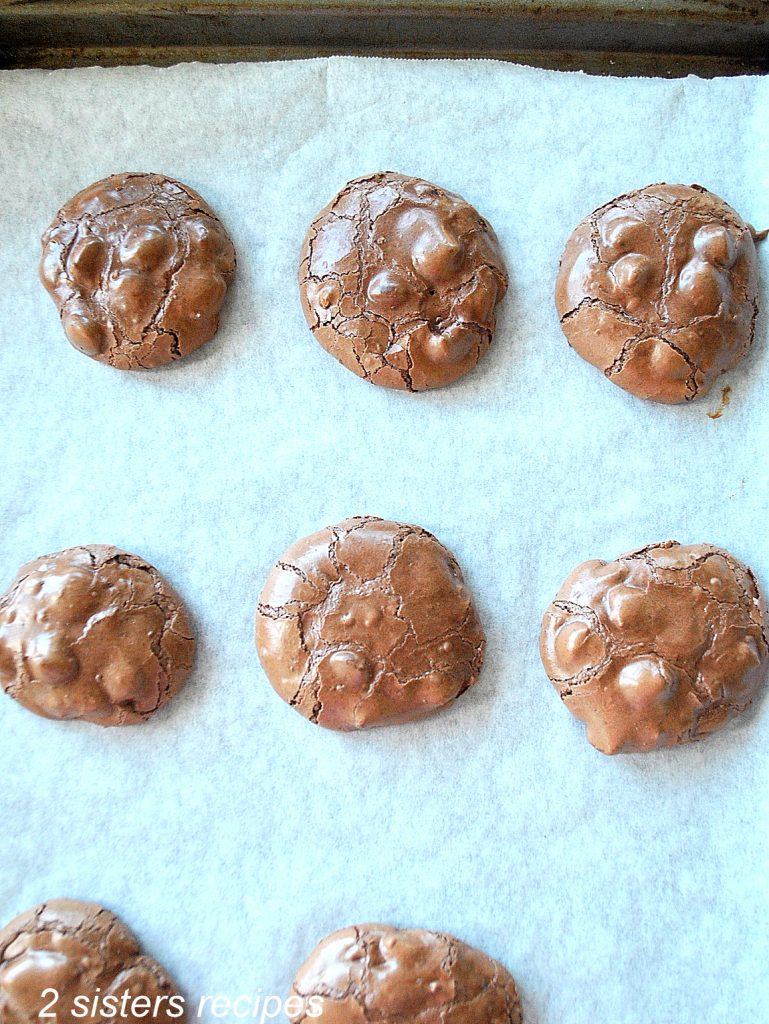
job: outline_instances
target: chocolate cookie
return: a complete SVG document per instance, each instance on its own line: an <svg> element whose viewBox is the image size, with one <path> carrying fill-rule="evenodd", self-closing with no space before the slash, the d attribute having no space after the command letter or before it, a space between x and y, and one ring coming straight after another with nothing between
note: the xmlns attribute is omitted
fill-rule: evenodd
<svg viewBox="0 0 769 1024"><path fill-rule="evenodd" d="M286 1006L287 1017L296 1024L314 1020L322 1024L365 1024L369 1022L415 1024L522 1024L522 1012L516 984L509 972L497 961L449 935L420 929L397 929L387 925L367 924L338 931L323 939L297 973Z"/></svg>
<svg viewBox="0 0 769 1024"><path fill-rule="evenodd" d="M476 682L483 660L485 638L462 574L452 554L433 536L421 528L371 517L354 517L293 543L274 567L261 594L256 623L256 642L261 663L273 687L285 701L314 723L337 730L352 730L415 720L449 704Z"/></svg>
<svg viewBox="0 0 769 1024"><path fill-rule="evenodd" d="M618 197L592 213L573 232L563 253L556 285L556 304L564 333L573 349L620 387L640 397L664 403L680 403L706 394L720 374L735 366L752 344L757 311L757 263L753 231L730 206L701 186L656 184Z"/></svg>
<svg viewBox="0 0 769 1024"><path fill-rule="evenodd" d="M540 641L541 656L547 674L570 711L587 725L587 739L599 750L610 755L622 751L645 751L700 739L747 709L764 679L768 652L766 605L751 571L726 551L706 544L684 545L671 540L626 554L612 562L594 560L583 563L567 578L543 618Z"/></svg>
<svg viewBox="0 0 769 1024"><path fill-rule="evenodd" d="M37 1024L45 1018L60 1024L78 1020L100 1024L110 1018L136 1024L140 1021L168 1024L185 1020L184 1001L173 981L157 962L143 954L135 937L116 915L96 904L64 899L50 901L20 915L0 931L0 1024ZM47 1018L40 1016L42 1010L48 1014Z"/></svg>
<svg viewBox="0 0 769 1024"><path fill-rule="evenodd" d="M120 369L149 369L180 359L209 341L218 329L220 308L235 272L235 253L231 240L217 217L197 193L179 182L157 174L123 173L102 180L81 191L64 205L42 238L41 280L58 307L66 335L75 348L89 356Z"/></svg>
<svg viewBox="0 0 769 1024"><path fill-rule="evenodd" d="M350 370L373 383L400 390L417 391L448 385L472 369L490 346L495 325L495 308L507 290L507 273L493 228L463 198L425 181L390 171L353 180L316 216L305 239L300 266L300 292L305 317L319 343Z"/></svg>
<svg viewBox="0 0 769 1024"><path fill-rule="evenodd" d="M6 693L33 712L51 719L80 719L104 726L130 725L148 718L179 691L191 667L195 646L189 621L181 600L156 569L137 556L103 544L71 548L38 558L22 567L7 592L0 599L0 684Z"/></svg>

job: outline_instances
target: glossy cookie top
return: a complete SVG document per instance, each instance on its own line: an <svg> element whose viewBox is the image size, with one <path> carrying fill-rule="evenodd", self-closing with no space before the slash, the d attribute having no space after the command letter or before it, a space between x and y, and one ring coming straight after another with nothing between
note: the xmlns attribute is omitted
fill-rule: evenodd
<svg viewBox="0 0 769 1024"><path fill-rule="evenodd" d="M496 237L489 223L463 198L428 182L392 172L383 172L351 181L313 221L304 243L300 266L300 292L306 319L319 343L349 369L372 383L409 392L447 385L472 369L490 346L495 325L495 307L507 291L507 274Z"/></svg>
<svg viewBox="0 0 769 1024"><path fill-rule="evenodd" d="M58 307L67 338L80 352L119 369L150 369L179 359L211 340L219 326L219 314L227 288L235 276L235 253L230 237L214 213L195 191L177 181L157 174L122 173L96 182L65 203L44 235L39 276Z"/></svg>
<svg viewBox="0 0 769 1024"><path fill-rule="evenodd" d="M22 567L7 592L0 597L0 685L8 694L37 715L55 719L80 719L108 727L143 722L179 691L189 672L196 646L182 601L154 567L139 557L109 546L92 545L72 548L38 558Z"/></svg>
<svg viewBox="0 0 769 1024"><path fill-rule="evenodd" d="M89 1024L101 1024L109 1015L102 1016L98 1009L106 997L112 997L119 1008L123 999L123 1012L112 1016L135 1024L139 1024L139 1019L156 1024L184 1021L183 1001L173 981L156 961L143 954L135 937L119 918L97 904L70 900L52 900L20 915L0 931L0 1024L39 1024L41 1010L54 1015L51 1019L61 1023L84 1019ZM135 1015L129 1011L131 1004L145 1010ZM53 1003L52 988L57 996Z"/></svg>
<svg viewBox="0 0 769 1024"><path fill-rule="evenodd" d="M592 560L577 567L564 583L543 618L540 641L541 657L547 674L569 709L587 725L587 740L604 753L649 750L695 740L724 725L747 708L766 677L768 649L766 604L749 569L726 551L706 544L684 545L669 541L626 554L611 562Z"/></svg>
<svg viewBox="0 0 769 1024"><path fill-rule="evenodd" d="M701 187L657 184L618 197L586 217L570 236L562 257L556 287L556 306L570 346L614 383L639 397L665 403L685 402L707 393L717 378L741 359L752 343L757 311L757 260L752 230L725 201Z"/></svg>
<svg viewBox="0 0 769 1024"><path fill-rule="evenodd" d="M332 729L351 730L415 720L449 704L476 682L483 660L485 638L471 597L455 559L437 539L419 527L368 517L355 517L294 543L276 563L262 592L257 613L256 639L259 656L268 678L281 697L313 722Z"/></svg>
<svg viewBox="0 0 769 1024"><path fill-rule="evenodd" d="M312 1015L322 1024L374 1024L398 1021L402 1024L521 1024L522 1014L516 983L509 972L497 961L451 936L422 929L400 929L380 924L364 924L334 932L319 944L294 978L291 995L300 997L305 1008L312 997L321 1011ZM293 1024L310 1019L302 1014L288 1015Z"/></svg>

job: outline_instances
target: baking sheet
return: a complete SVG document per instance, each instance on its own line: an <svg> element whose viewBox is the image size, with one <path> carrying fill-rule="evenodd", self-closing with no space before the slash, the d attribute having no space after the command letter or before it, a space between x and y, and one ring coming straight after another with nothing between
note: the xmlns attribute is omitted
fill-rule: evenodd
<svg viewBox="0 0 769 1024"><path fill-rule="evenodd" d="M721 544L749 563L769 587L767 442L769 437L766 245L761 257L763 307L753 351L728 378L732 401L715 421L720 392L685 409L644 404L611 385L566 347L550 295L565 236L583 215L616 194L655 181L700 182L723 196L757 227L769 226L769 80L609 80L481 62L422 62L337 58L286 64L4 72L0 77L0 429L0 560L3 587L27 558L82 542L114 543L152 561L185 596L197 627L200 653L187 688L147 725L121 730L48 722L0 699L0 919L61 894L100 901L120 914L175 976L194 1006L201 995L284 994L296 966L325 933L350 923L377 920L449 931L504 961L521 984L527 1024L735 1024L769 1016L769 835L769 703L765 700L737 727L686 749L608 759L591 748L545 678L537 653L539 616L574 564L665 538ZM448 711L420 724L345 736L316 729L279 701L261 673L252 641L253 614L261 585L274 559L298 536L358 512L423 524L454 550L476 595L488 636L487 662L478 685ZM396 394L364 384L323 353L303 323L295 281L298 248L309 220L350 177L385 168L420 175L461 193L492 221L512 275L494 345L476 371L449 389L421 395ZM217 339L180 365L142 375L114 372L71 349L36 275L40 234L64 200L91 181L120 170L162 171L198 189L228 225L240 259Z"/></svg>

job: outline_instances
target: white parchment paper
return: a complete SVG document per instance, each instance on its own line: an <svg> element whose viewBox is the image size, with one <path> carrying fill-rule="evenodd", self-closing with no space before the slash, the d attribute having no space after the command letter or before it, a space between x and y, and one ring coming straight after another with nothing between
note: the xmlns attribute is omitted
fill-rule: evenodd
<svg viewBox="0 0 769 1024"><path fill-rule="evenodd" d="M769 366L766 248L761 256L762 310L753 351L727 379L733 396L721 419L710 419L721 391L687 408L646 405L611 385L567 347L551 301L554 276L565 237L586 212L620 192L660 180L704 183L760 228L769 225L769 79L610 80L481 62L326 59L288 64L3 72L0 76L0 561L3 588L31 557L78 543L111 543L143 555L167 575L188 602L201 644L193 675L183 693L146 726L117 730L45 721L0 698L0 919L61 894L99 901L118 912L177 978L193 1006L202 994L285 993L294 970L324 933L368 919L446 930L502 959L520 981L528 1024L752 1024L769 1018L769 701L738 726L691 748L610 759L593 750L544 677L537 651L539 617L574 564L666 538L726 545L769 586ZM279 701L261 672L251 638L256 599L271 562L297 537L358 512L423 524L454 550L476 595L489 640L482 680L452 710L416 725L342 736L315 728ZM295 281L298 249L309 221L348 178L383 168L416 174L461 193L494 223L512 278L493 347L476 371L448 390L413 396L371 387L342 368L315 343L302 318ZM217 339L182 364L140 375L109 370L71 349L36 275L40 234L69 195L102 176L125 169L165 172L199 189L230 229L240 262Z"/></svg>

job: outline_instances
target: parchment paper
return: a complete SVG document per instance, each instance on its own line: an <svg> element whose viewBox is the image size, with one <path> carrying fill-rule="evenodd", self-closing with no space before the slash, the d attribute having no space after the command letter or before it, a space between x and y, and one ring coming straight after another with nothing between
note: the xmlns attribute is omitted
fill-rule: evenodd
<svg viewBox="0 0 769 1024"><path fill-rule="evenodd" d="M120 730L45 721L0 698L0 919L61 894L100 901L120 914L178 979L193 1005L202 994L285 993L294 970L324 933L369 919L450 931L504 961L520 982L528 1024L751 1024L769 1018L769 798L769 701L741 724L694 747L609 759L592 749L544 676L536 650L540 616L565 575L580 561L670 537L726 545L769 586L769 429L766 246L762 255L762 310L753 351L729 377L731 404L713 421L720 393L683 409L646 404L621 392L567 348L552 303L553 280L564 239L583 215L618 193L659 180L702 183L720 194L758 228L769 225L769 79L609 80L480 62L333 59L284 64L1 73L0 82L0 426L0 562L3 588L26 559L76 543L111 542L153 561L183 594L197 623L199 656L187 689L148 725ZM341 736L313 727L277 699L260 670L252 640L254 606L269 566L295 538L357 512L423 524L454 550L475 593L490 642L481 681L453 709L418 725ZM461 193L494 223L512 278L492 349L475 372L450 389L418 396L365 385L323 352L303 323L295 280L298 248L310 219L350 177L385 168L420 175ZM40 235L64 200L88 183L121 169L162 171L199 189L232 232L240 263L217 339L180 365L142 375L111 371L71 349L36 275Z"/></svg>

